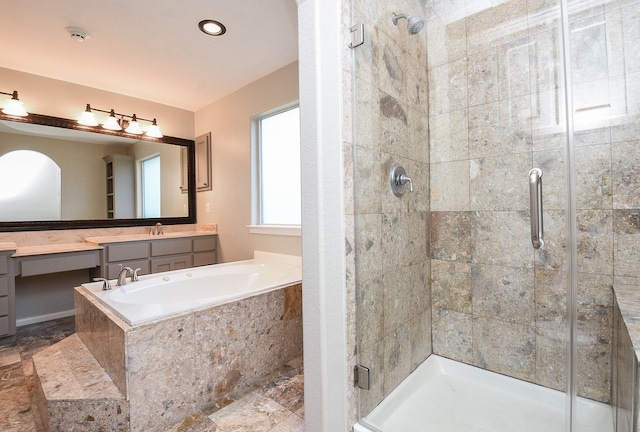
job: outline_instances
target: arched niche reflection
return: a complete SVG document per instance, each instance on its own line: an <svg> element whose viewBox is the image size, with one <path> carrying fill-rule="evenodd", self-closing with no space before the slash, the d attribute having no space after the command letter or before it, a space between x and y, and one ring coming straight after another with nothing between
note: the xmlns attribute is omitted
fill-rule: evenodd
<svg viewBox="0 0 640 432"><path fill-rule="evenodd" d="M0 220L9 221L20 221L30 218L35 218L45 220L60 220L62 215L61 208L61 169L55 161L45 154L31 150L15 150L0 156Z"/></svg>

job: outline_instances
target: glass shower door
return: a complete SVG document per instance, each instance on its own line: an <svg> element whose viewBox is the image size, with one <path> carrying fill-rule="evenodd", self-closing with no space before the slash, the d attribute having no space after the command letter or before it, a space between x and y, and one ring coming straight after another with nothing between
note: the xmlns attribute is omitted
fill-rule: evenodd
<svg viewBox="0 0 640 432"><path fill-rule="evenodd" d="M638 269L636 257L640 251L640 231L637 223L640 206L638 191L640 154L638 147L640 108L640 5L637 1L616 0L602 2L568 1L568 27L571 93L572 147L575 157L576 258L577 288L575 324L576 373L576 390L578 395L590 400L631 408L631 401L618 398L620 385L630 384L631 377L618 375L613 338L613 284L638 285ZM575 416L578 425L590 409L587 405L578 403ZM630 424L617 421L617 432L627 432L633 430Z"/></svg>
<svg viewBox="0 0 640 432"><path fill-rule="evenodd" d="M615 281L636 282L631 256L640 256L635 249L638 214L637 175L638 97L638 2L634 1L508 1L396 2L353 0L353 23L365 23L365 44L353 50L354 114L354 197L358 355L360 364L369 368L370 389L359 391L359 418L365 418L432 354L564 393L568 402L560 404L552 430L609 432L612 352L612 286ZM545 246L539 249L532 248L529 173L533 167L541 170ZM391 163L402 164L415 190L398 197L391 192L388 175ZM408 20L393 24L394 12L425 18L424 30L414 35L407 31ZM595 408L603 415L595 419L589 415Z"/></svg>

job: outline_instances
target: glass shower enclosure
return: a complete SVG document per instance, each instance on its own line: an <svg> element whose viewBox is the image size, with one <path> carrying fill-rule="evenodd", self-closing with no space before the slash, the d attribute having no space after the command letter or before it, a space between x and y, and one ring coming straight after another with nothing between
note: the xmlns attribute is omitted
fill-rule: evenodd
<svg viewBox="0 0 640 432"><path fill-rule="evenodd" d="M612 432L614 428L610 407L612 391L613 283L638 284L637 259L640 255L640 58L640 2L633 0L449 0L352 0L352 23L365 23L365 43L352 50L354 121L354 200L358 363L369 370L368 389L359 390L359 420L369 431L396 432L392 423L376 422L375 409L388 409L390 394L407 385L428 359L440 357L501 378L506 377L562 395L552 427L538 429L525 415L536 412L522 401L522 420L534 431ZM498 421L494 425L477 416L466 421L477 430L500 431L500 411L497 406L480 415ZM424 423L415 430L429 431L431 404L425 403L416 415ZM606 431L590 416L591 406L608 407L605 417ZM443 416L462 421L462 406ZM403 168L404 177L391 173L397 165ZM544 246L534 238L543 228ZM421 18L425 25L415 32Z"/></svg>

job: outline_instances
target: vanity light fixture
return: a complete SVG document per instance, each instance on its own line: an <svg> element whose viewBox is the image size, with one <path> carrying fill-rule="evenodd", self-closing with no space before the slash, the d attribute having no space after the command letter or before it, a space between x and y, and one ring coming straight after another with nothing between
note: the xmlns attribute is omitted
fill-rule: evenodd
<svg viewBox="0 0 640 432"><path fill-rule="evenodd" d="M118 120L115 115L115 113L113 109L111 109L109 116L105 122L102 126L105 129L118 131L122 130L122 128L118 121Z"/></svg>
<svg viewBox="0 0 640 432"><path fill-rule="evenodd" d="M125 132L138 135L143 133L143 131L139 123L138 123L136 114L133 114L132 119L129 123L128 127L125 130Z"/></svg>
<svg viewBox="0 0 640 432"><path fill-rule="evenodd" d="M163 136L158 125L157 124L156 119L154 118L151 125L149 127L146 134L151 137L158 138L162 138Z"/></svg>
<svg viewBox="0 0 640 432"><path fill-rule="evenodd" d="M93 111L109 114L106 121L102 125L102 127L109 130L118 131L125 129L125 132L136 135L144 134L153 138L162 138L163 136L157 123L155 118L151 120L137 117L137 114L129 115L116 113L114 109L108 111L95 108L93 108L88 103L85 110L78 120L79 124L92 127L99 126L99 123L96 119ZM152 124L147 128L146 133L140 125L138 119Z"/></svg>
<svg viewBox="0 0 640 432"><path fill-rule="evenodd" d="M2 110L3 113L9 115L23 117L28 116L28 114L24 108L23 104L18 98L18 92L14 90L12 93L0 92L0 94L11 96L11 98L7 100L6 106Z"/></svg>
<svg viewBox="0 0 640 432"><path fill-rule="evenodd" d="M226 33L226 27L220 22L215 20L207 19L208 20L203 20L199 22L198 26L201 31L206 34L212 36L220 36Z"/></svg>

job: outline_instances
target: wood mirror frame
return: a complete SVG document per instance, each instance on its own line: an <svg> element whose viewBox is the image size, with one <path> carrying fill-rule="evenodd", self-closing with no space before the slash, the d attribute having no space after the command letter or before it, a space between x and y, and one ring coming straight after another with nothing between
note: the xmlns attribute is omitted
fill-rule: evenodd
<svg viewBox="0 0 640 432"><path fill-rule="evenodd" d="M74 229L116 227L151 226L160 223L164 225L185 224L196 224L196 218L195 152L195 144L193 140L166 136L162 138L154 138L130 134L123 131L113 131L101 128L94 128L80 125L74 120L38 114L31 113L26 117L19 117L7 115L0 111L0 120L34 124L47 126L122 137L145 141L182 146L188 148L188 216L182 217L138 218L106 219L67 220L27 221L0 221L0 232Z"/></svg>

